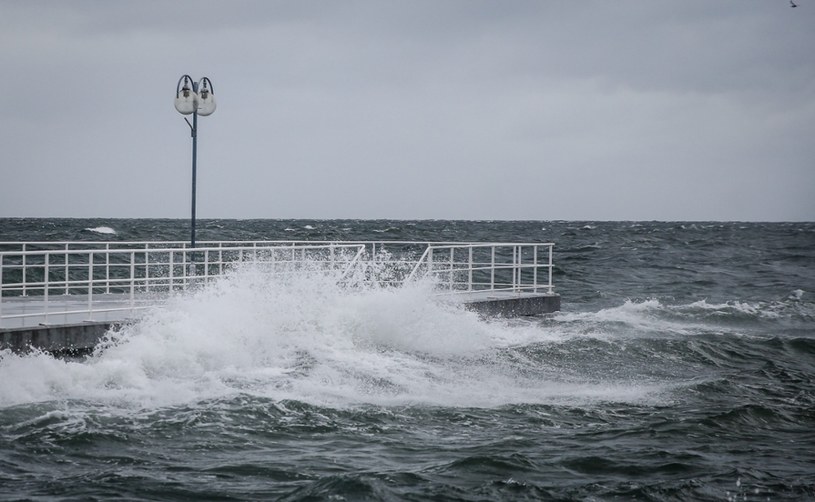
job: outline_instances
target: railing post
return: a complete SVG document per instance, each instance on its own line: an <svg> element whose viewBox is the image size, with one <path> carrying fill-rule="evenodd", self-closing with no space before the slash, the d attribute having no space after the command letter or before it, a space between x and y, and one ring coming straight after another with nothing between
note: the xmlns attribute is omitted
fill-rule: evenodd
<svg viewBox="0 0 815 502"><path fill-rule="evenodd" d="M27 257L26 246L27 245L23 244L22 265L22 295L23 297L27 296Z"/></svg>
<svg viewBox="0 0 815 502"><path fill-rule="evenodd" d="M67 249L64 256L65 265L64 269L65 281L65 289L64 294L67 295L69 294L69 255Z"/></svg>
<svg viewBox="0 0 815 502"><path fill-rule="evenodd" d="M520 293L522 286L522 257L523 247L519 245L515 247L517 247L517 277L516 288L515 286L516 291Z"/></svg>
<svg viewBox="0 0 815 502"><path fill-rule="evenodd" d="M168 289L168 293L172 293L174 289L174 253L172 249L169 252L169 261L168 259L169 272L168 276L169 282Z"/></svg>
<svg viewBox="0 0 815 502"><path fill-rule="evenodd" d="M187 287L187 279L188 273L187 266L188 268L187 259L188 255L186 245L182 251L182 291L186 291Z"/></svg>
<svg viewBox="0 0 815 502"><path fill-rule="evenodd" d="M450 248L449 267L449 273L448 288L451 292L454 288L454 254L455 248L451 246Z"/></svg>
<svg viewBox="0 0 815 502"><path fill-rule="evenodd" d="M44 320L46 324L48 323L49 303L49 276L50 272L49 268L50 262L50 254L45 254L44 265L44 278L43 282L44 284Z"/></svg>
<svg viewBox="0 0 815 502"><path fill-rule="evenodd" d="M553 286L552 282L553 276L553 243L548 246L549 255L548 260L548 293L551 294L553 293Z"/></svg>
<svg viewBox="0 0 815 502"><path fill-rule="evenodd" d="M149 274L150 267L149 263L150 259L149 250L145 250L144 255L145 269L144 284L144 288L145 292L150 292L150 272Z"/></svg>
<svg viewBox="0 0 815 502"><path fill-rule="evenodd" d="M473 247L471 244L468 248L469 259L468 270L468 291L473 291Z"/></svg>
<svg viewBox="0 0 815 502"><path fill-rule="evenodd" d="M538 292L538 257L539 247L536 243L533 247L533 292L536 293Z"/></svg>
<svg viewBox="0 0 815 502"><path fill-rule="evenodd" d="M129 280L130 288L130 295L131 301L132 303L134 298L135 280L135 251L131 251L130 256L130 276Z"/></svg>
<svg viewBox="0 0 815 502"><path fill-rule="evenodd" d="M108 243L105 248L106 252L105 254L106 258L106 293L110 295L110 283L111 279L110 272L110 243Z"/></svg>
<svg viewBox="0 0 815 502"><path fill-rule="evenodd" d="M205 284L209 284L209 255L210 251L211 250L207 249L204 251L205 255L204 265L205 269L204 271L205 281L204 279Z"/></svg>
<svg viewBox="0 0 815 502"><path fill-rule="evenodd" d="M88 259L88 289L87 294L88 312L89 320L92 319L93 305L92 306L93 294L93 284L94 274L93 276L94 253L90 251Z"/></svg>
<svg viewBox="0 0 815 502"><path fill-rule="evenodd" d="M512 273L512 284L511 286L513 291L516 289L517 279L516 280L517 268L517 246L512 245L512 268L511 266Z"/></svg>
<svg viewBox="0 0 815 502"><path fill-rule="evenodd" d="M495 245L491 246L491 265L490 272L491 270L490 290L494 290L495 288L495 254L496 250L495 249Z"/></svg>

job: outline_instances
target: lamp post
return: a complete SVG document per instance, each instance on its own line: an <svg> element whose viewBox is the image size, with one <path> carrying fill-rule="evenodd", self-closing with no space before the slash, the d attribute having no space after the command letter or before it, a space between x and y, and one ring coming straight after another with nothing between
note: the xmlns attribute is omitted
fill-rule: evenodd
<svg viewBox="0 0 815 502"><path fill-rule="evenodd" d="M203 77L196 83L190 76L185 74L178 80L175 102L175 109L184 116L192 114L192 124L185 116L184 118L191 130L192 142L192 186L191 209L191 247L195 249L196 241L195 233L196 229L196 176L198 116L209 116L215 111L216 106L213 87L209 77Z"/></svg>

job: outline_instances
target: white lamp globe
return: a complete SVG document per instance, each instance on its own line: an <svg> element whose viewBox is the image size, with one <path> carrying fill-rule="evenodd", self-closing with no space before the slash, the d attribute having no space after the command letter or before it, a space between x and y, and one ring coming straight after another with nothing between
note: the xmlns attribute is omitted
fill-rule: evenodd
<svg viewBox="0 0 815 502"><path fill-rule="evenodd" d="M183 115L189 115L197 110L199 98L197 94L185 86L177 95L174 102L176 110Z"/></svg>
<svg viewBox="0 0 815 502"><path fill-rule="evenodd" d="M197 110L198 114L202 116L206 116L210 115L214 112L216 108L216 104L215 100L214 95L211 91L207 89L203 89L200 93L198 97L198 106Z"/></svg>

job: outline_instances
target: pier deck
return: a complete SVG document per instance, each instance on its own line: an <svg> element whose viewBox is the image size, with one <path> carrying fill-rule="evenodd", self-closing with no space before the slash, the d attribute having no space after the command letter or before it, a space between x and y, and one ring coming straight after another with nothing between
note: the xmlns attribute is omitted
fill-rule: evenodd
<svg viewBox="0 0 815 502"><path fill-rule="evenodd" d="M463 304L465 308L485 316L517 317L551 313L560 309L560 296L552 291L552 243L433 243L390 241L368 242L264 242L203 242L202 247L188 248L183 243L165 242L120 243L78 243L0 243L0 349L25 350L32 348L53 352L91 349L111 326L138 319L147 309L159 308L173 295L206 285L239 265L249 263L273 278L284 278L305 273L327 273L343 286L399 287L411 281L429 279L436 287L439 300Z"/></svg>

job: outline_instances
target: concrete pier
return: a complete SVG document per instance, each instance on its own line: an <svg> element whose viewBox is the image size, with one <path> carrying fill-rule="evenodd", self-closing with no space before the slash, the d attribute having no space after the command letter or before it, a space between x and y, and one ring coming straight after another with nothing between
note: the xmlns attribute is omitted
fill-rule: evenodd
<svg viewBox="0 0 815 502"><path fill-rule="evenodd" d="M517 317L541 315L560 311L561 301L560 295L554 294L529 293L497 292L484 291L484 292L469 293L464 303L467 310L476 312L486 317Z"/></svg>
<svg viewBox="0 0 815 502"><path fill-rule="evenodd" d="M122 322L99 321L101 322L87 322L75 324L47 325L6 329L0 329L0 350L8 349L16 353L23 353L33 350L39 350L59 356L70 355L80 355L90 353L99 342L108 330L122 324Z"/></svg>

